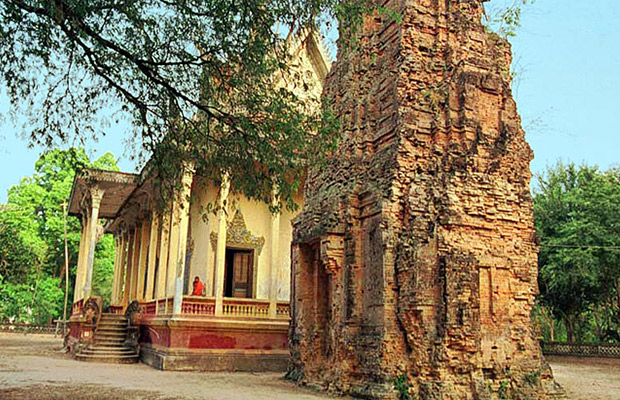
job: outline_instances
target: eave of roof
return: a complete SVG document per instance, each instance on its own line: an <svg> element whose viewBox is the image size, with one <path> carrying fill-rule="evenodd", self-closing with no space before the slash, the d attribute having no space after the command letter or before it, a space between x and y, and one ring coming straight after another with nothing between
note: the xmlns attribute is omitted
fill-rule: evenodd
<svg viewBox="0 0 620 400"><path fill-rule="evenodd" d="M69 200L69 206L68 215L80 216L82 212L80 203L83 199L87 188L96 185L105 190L104 196L100 208L100 218L106 219L115 218L122 205L135 189L140 181L140 175L131 173L95 169L87 168L76 174L73 184Z"/></svg>

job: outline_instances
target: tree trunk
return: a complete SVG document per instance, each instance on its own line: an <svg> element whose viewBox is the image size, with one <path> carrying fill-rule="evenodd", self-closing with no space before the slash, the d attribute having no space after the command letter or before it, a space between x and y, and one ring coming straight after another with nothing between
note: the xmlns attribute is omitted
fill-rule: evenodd
<svg viewBox="0 0 620 400"><path fill-rule="evenodd" d="M593 314L596 328L596 333L598 341L599 342L603 342L604 340L604 330L603 328L601 319L599 315L599 310L598 308L594 308Z"/></svg>
<svg viewBox="0 0 620 400"><path fill-rule="evenodd" d="M567 341L570 342L575 342L574 322L571 317L566 316L565 320L565 324L567 333Z"/></svg>
<svg viewBox="0 0 620 400"><path fill-rule="evenodd" d="M550 341L553 342L555 341L554 330L554 318L552 314L550 314L549 317L549 327L550 337Z"/></svg>
<svg viewBox="0 0 620 400"><path fill-rule="evenodd" d="M65 275L65 269L63 265L63 268L60 269L60 276L59 274L60 280L58 286L60 288L64 287L63 286L63 282ZM70 266L71 260L70 255L67 262L69 263Z"/></svg>

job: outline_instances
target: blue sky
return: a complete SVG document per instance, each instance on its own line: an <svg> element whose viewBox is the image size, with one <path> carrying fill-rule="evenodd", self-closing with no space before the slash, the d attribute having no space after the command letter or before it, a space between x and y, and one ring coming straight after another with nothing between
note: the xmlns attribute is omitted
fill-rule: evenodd
<svg viewBox="0 0 620 400"><path fill-rule="evenodd" d="M522 19L522 26L512 40L514 57L513 70L517 75L513 88L528 140L536 156L531 166L533 173L539 173L559 160L598 165L604 169L617 165L620 160L620 49L620 0L593 0L588 2L573 0L536 0L534 4L526 7ZM34 164L43 148L27 149L27 143L18 137L23 119L16 115L17 127L7 116L7 100L0 91L0 195L0 202L6 201L7 190L24 176L32 175ZM122 171L135 171L135 163L131 161L125 143L130 134L130 127L123 122L106 127L108 134L96 143L89 141L86 147L91 159L109 151L115 153ZM513 2L515 0L491 0L491 7Z"/></svg>

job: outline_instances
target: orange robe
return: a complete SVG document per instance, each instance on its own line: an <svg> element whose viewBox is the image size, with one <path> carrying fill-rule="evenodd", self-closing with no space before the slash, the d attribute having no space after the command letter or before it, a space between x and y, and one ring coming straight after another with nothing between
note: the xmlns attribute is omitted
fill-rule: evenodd
<svg viewBox="0 0 620 400"><path fill-rule="evenodd" d="M194 286L192 294L194 296L201 296L204 288L204 284L199 280L193 284L195 285Z"/></svg>

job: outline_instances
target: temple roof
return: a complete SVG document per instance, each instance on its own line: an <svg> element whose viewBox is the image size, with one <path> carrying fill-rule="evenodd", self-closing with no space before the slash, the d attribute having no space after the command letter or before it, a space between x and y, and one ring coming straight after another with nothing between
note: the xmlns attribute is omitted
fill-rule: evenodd
<svg viewBox="0 0 620 400"><path fill-rule="evenodd" d="M75 175L69 202L68 215L81 216L84 203L90 197L89 188L96 186L105 191L100 205L99 218L106 219L114 219L123 205L138 185L140 180L139 174L91 169L85 169Z"/></svg>

